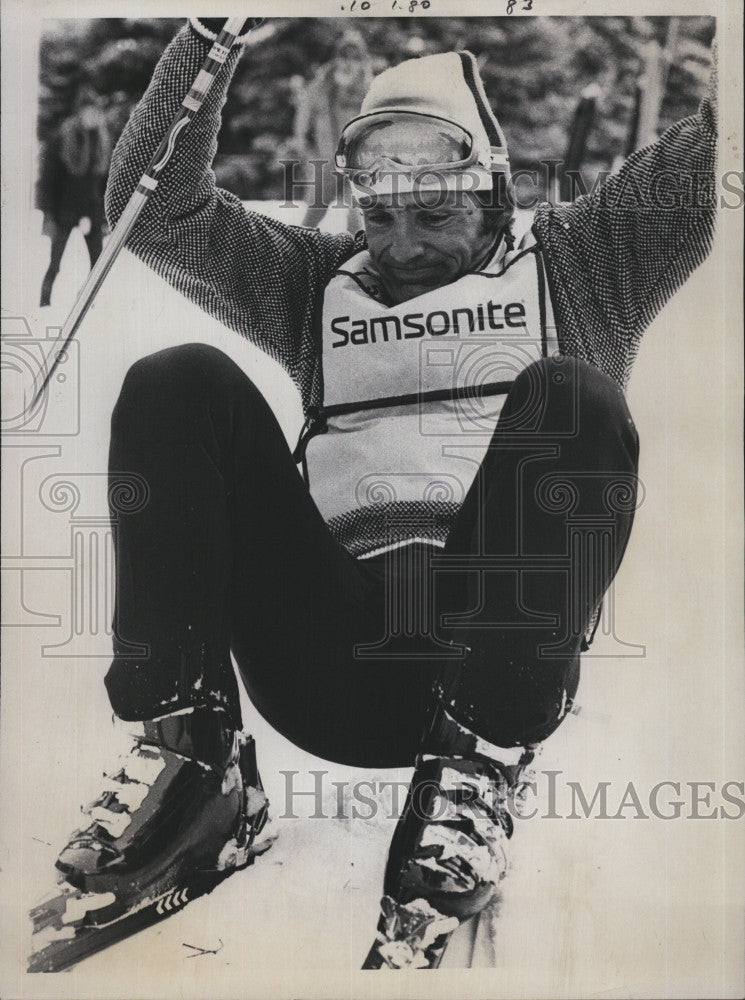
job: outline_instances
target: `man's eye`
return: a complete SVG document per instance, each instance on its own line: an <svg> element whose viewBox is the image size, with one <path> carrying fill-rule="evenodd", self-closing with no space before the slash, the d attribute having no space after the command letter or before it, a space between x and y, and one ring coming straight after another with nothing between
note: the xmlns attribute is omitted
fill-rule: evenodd
<svg viewBox="0 0 745 1000"><path fill-rule="evenodd" d="M442 225L450 220L450 216L448 213L440 212L433 212L427 214L425 217L425 222L430 225Z"/></svg>
<svg viewBox="0 0 745 1000"><path fill-rule="evenodd" d="M390 218L387 213L381 212L376 212L372 213L365 213L365 219L366 223L376 225L383 225L390 221Z"/></svg>

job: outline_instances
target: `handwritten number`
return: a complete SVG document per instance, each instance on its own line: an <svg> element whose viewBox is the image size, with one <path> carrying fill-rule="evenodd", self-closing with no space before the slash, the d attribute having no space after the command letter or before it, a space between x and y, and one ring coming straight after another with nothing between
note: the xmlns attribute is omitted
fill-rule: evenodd
<svg viewBox="0 0 745 1000"><path fill-rule="evenodd" d="M414 13L419 7L423 11L429 10L432 5L431 0L409 0L408 7L408 13ZM365 12L370 10L372 6L371 0L361 0L358 7L358 0L352 0L348 9L350 13L357 11L361 11ZM398 0L392 0L391 6L391 10L399 10L403 9L399 4ZM510 3L513 7L517 0L509 0ZM340 5L340 10L344 11L346 9L344 5ZM532 4L532 0L524 0L528 2Z"/></svg>
<svg viewBox="0 0 745 1000"><path fill-rule="evenodd" d="M408 13L414 13L417 7L420 7L423 11L428 10L431 6L431 0L409 0ZM391 7L392 10L398 10L402 9L399 5L397 0L393 0ZM362 5L364 9L369 9L370 4L369 2Z"/></svg>
<svg viewBox="0 0 745 1000"><path fill-rule="evenodd" d="M518 0L508 0L507 5L506 12L509 16L512 14L517 1Z"/></svg>
<svg viewBox="0 0 745 1000"><path fill-rule="evenodd" d="M525 2L523 6L523 11L531 11L533 7L533 0L525 0Z"/></svg>

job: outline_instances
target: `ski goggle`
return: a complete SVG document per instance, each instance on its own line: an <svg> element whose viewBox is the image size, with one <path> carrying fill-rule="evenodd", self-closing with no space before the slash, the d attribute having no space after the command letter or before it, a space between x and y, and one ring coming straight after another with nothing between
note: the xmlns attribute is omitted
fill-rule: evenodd
<svg viewBox="0 0 745 1000"><path fill-rule="evenodd" d="M353 120L344 128L335 156L337 170L349 176L351 180L371 183L383 171L459 171L476 164L480 159L471 133L453 122L434 116L412 112L395 111L370 113Z"/></svg>

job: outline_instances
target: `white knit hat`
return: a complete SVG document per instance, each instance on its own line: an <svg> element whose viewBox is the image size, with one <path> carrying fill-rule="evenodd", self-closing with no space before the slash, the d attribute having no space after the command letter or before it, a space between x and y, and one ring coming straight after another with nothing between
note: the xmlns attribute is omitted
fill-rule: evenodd
<svg viewBox="0 0 745 1000"><path fill-rule="evenodd" d="M374 79L361 107L361 115L396 111L430 115L452 122L467 130L473 137L477 163L467 168L470 189L481 190L493 188L492 172L497 171L509 176L509 158L504 134L486 96L475 56L467 50L430 55L405 61L383 72ZM443 173L428 186L449 187L458 184L458 175L456 171L450 176ZM378 186L374 185L375 192L382 193ZM407 189L399 184L397 190Z"/></svg>

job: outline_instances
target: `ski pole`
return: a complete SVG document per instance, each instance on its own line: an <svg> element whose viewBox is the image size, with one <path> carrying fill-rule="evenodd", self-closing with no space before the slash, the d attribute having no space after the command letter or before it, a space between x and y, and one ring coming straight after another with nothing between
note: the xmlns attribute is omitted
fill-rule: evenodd
<svg viewBox="0 0 745 1000"><path fill-rule="evenodd" d="M201 106L245 22L244 16L228 19L212 46L191 88L183 100L171 123L168 131L147 167L115 227L104 249L89 274L62 328L59 338L62 342L31 404L31 412L37 406L55 371L64 357L65 349L75 335L108 273L111 269L136 221L158 184L158 179L191 121Z"/></svg>

